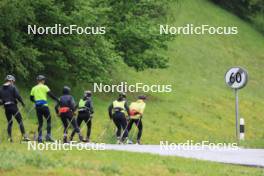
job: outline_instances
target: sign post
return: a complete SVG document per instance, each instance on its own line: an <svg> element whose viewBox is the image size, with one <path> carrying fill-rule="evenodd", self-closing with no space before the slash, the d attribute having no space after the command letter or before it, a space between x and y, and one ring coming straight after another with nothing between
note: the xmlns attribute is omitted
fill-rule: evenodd
<svg viewBox="0 0 264 176"><path fill-rule="evenodd" d="M236 139L239 139L239 126L240 128L239 121L239 105L238 90L246 86L248 79L248 75L246 70L240 67L232 67L226 72L225 77L225 81L227 85L228 86L233 89L234 89L235 95L235 113L236 131Z"/></svg>
<svg viewBox="0 0 264 176"><path fill-rule="evenodd" d="M239 104L238 93L238 89L233 90L235 91L235 105L236 119L236 138L238 138L239 134L239 123L238 125L239 117Z"/></svg>

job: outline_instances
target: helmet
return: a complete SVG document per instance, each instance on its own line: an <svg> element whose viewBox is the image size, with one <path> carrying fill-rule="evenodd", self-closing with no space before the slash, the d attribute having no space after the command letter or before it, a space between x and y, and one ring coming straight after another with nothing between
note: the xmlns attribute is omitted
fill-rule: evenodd
<svg viewBox="0 0 264 176"><path fill-rule="evenodd" d="M12 75L7 75L5 79L7 81L15 81L16 80L14 76Z"/></svg>
<svg viewBox="0 0 264 176"><path fill-rule="evenodd" d="M119 94L119 98L126 98L126 93L124 92L120 92Z"/></svg>
<svg viewBox="0 0 264 176"><path fill-rule="evenodd" d="M84 97L91 97L92 93L90 90L86 90L85 92L84 90Z"/></svg>
<svg viewBox="0 0 264 176"><path fill-rule="evenodd" d="M36 81L41 81L46 80L46 77L42 75L38 75L36 79L38 80Z"/></svg>
<svg viewBox="0 0 264 176"><path fill-rule="evenodd" d="M139 98L137 99L145 100L146 98L146 96L145 95L141 95L137 97Z"/></svg>
<svg viewBox="0 0 264 176"><path fill-rule="evenodd" d="M63 89L63 94L69 94L71 90L71 88L67 86L64 86Z"/></svg>

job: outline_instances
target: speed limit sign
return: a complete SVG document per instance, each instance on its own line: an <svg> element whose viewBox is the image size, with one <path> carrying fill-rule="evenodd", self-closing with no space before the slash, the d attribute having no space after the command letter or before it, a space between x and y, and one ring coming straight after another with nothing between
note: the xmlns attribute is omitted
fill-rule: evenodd
<svg viewBox="0 0 264 176"><path fill-rule="evenodd" d="M247 71L244 69L240 67L234 67L230 69L226 72L225 79L225 81L228 86L234 89L240 89L246 86L248 77Z"/></svg>
<svg viewBox="0 0 264 176"><path fill-rule="evenodd" d="M232 67L226 72L225 77L225 81L227 85L233 89L234 89L235 95L235 114L236 120L235 118L236 124L236 138L238 138L239 134L239 123L238 125L239 117L239 103L238 94L238 90L246 86L248 79L248 75L246 70L240 67Z"/></svg>

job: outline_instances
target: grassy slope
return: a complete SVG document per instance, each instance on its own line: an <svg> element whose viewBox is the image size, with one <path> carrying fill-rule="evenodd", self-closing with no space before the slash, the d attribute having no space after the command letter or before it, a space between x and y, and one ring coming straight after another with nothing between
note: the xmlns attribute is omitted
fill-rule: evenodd
<svg viewBox="0 0 264 176"><path fill-rule="evenodd" d="M214 141L228 141L233 140L234 132L234 94L224 83L224 74L229 67L239 65L244 67L248 70L250 79L247 87L240 91L240 115L245 118L246 124L246 137L249 141L256 140L255 145L259 145L264 146L264 135L263 126L264 118L263 103L264 93L263 95L264 55L263 51L264 45L264 39L262 35L253 29L247 24L236 17L217 7L205 1L180 1L178 6L173 11L175 17L172 21L171 25L181 25L192 23L197 25L208 24L215 26L237 26L239 29L239 34L234 36L212 36L208 35L198 36L178 36L174 41L169 44L169 49L168 54L171 59L169 69L163 70L154 70L137 73L129 70L122 78L127 79L126 75L129 75L130 82L141 82L149 84L173 84L173 92L166 94L152 94L149 101L144 121L145 125L145 129L144 138L146 142L153 142L157 143L160 139L166 139L172 141L182 141L188 139L201 140L208 139Z"/></svg>
<svg viewBox="0 0 264 176"><path fill-rule="evenodd" d="M216 25L223 26L233 25L239 27L239 34L235 36L177 36L175 41L170 42L168 52L164 53L170 56L170 68L163 70L150 70L138 73L124 66L117 70L115 78L119 80L129 80L128 83L142 82L146 84L173 84L173 92L168 94L150 94L145 116L143 140L144 143L157 143L161 140L167 140L175 142L182 142L192 139L198 141L210 139L212 141L234 141L234 97L232 91L226 87L222 77L229 66L238 65L244 66L249 71L250 79L248 86L240 92L241 105L240 110L246 121L247 139L246 145L259 146L264 146L264 134L262 126L264 121L262 117L263 111L263 76L264 56L263 52L264 44L264 38L247 24L223 10L205 1L187 0L189 1L180 1L178 5L174 7L172 12L175 16L171 20L171 25L182 25L187 23ZM168 175L263 175L262 171L256 169L218 164L170 157L162 157L150 155L130 154L119 152L70 152L44 152L29 152L17 144L10 146L6 144L1 144L0 152L3 156L0 166L0 174L12 175L31 173L43 173L49 175L59 172L64 176L69 171L68 175L90 173L97 175L113 175L113 171L120 175L134 171L140 175L148 175L160 173ZM108 142L114 142L114 125L105 130L108 124L106 108L113 97L100 95L95 98L96 112L93 127L92 140ZM28 110L22 110L25 120L26 127L28 132L34 131L37 126L34 111L25 113L30 109L31 103L27 102ZM53 133L55 138L62 138L62 131L60 119L55 118L53 113ZM5 139L6 122L2 115L0 122L1 139ZM20 137L16 123L14 131L15 141ZM139 160L143 163L139 170L136 166ZM28 91L22 91L24 97L28 97ZM130 95L128 100L133 100L135 95ZM69 164L74 159L73 166Z"/></svg>
<svg viewBox="0 0 264 176"><path fill-rule="evenodd" d="M157 155L140 154L134 153L108 151L104 152L98 151L79 151L75 150L67 153L60 151L48 151L41 152L37 151L33 151L25 153L26 145L13 144L13 146L7 145L2 146L5 150L0 153L0 175L6 175L10 176L23 175L31 176L38 175L61 175L65 176L78 175L93 175L98 176L117 175L135 176L133 175L144 176L148 175L181 176L189 176L193 175L200 176L208 175L213 176L219 175L236 176L246 176L250 175L259 176L263 176L263 170L254 168L238 166L220 164L174 157L161 157Z"/></svg>

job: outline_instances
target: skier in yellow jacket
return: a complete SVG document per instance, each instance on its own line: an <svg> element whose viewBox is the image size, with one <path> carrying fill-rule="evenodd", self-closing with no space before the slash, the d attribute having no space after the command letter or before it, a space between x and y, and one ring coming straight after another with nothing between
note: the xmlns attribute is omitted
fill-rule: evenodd
<svg viewBox="0 0 264 176"><path fill-rule="evenodd" d="M123 142L127 139L128 133L127 126L126 111L128 115L129 113L129 108L127 104L126 98L126 94L122 92L119 95L118 99L112 102L108 108L109 116L112 121L113 119L113 121L117 128L116 132L117 142L118 144L125 143ZM122 134L121 135L122 128L123 130Z"/></svg>
<svg viewBox="0 0 264 176"><path fill-rule="evenodd" d="M127 128L128 128L128 133L131 129L134 122L135 123L138 129L137 142L137 144L140 144L140 140L142 135L143 128L142 119L146 104L145 105L145 101L146 97L144 96L139 96L137 101L136 102L132 102L129 108L130 119L129 120Z"/></svg>

